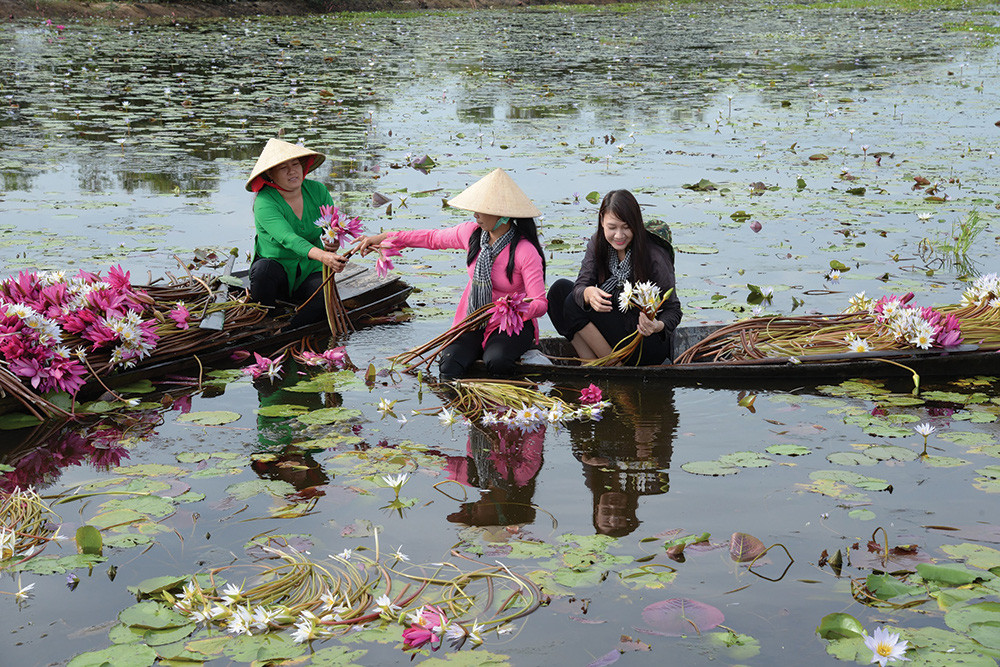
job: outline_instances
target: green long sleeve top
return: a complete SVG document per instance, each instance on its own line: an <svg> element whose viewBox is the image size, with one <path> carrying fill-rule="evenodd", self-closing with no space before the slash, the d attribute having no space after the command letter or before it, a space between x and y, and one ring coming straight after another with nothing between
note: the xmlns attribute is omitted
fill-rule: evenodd
<svg viewBox="0 0 1000 667"><path fill-rule="evenodd" d="M307 258L311 247L324 248L321 241L322 229L314 223L320 216L320 205L333 205L332 197L324 185L316 181L307 179L302 181L303 208L302 217L298 218L276 188L266 186L257 194L253 205L255 228L254 259L259 257L277 260L285 270L289 281L289 294L293 294L309 275L322 269L322 262Z"/></svg>

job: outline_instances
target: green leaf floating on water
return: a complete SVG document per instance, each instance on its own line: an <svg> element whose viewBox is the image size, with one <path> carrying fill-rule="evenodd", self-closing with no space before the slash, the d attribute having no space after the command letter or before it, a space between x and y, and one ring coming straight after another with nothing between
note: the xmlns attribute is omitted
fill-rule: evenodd
<svg viewBox="0 0 1000 667"><path fill-rule="evenodd" d="M864 632L864 628L860 622L850 614L837 612L829 614L823 617L816 631L823 639L835 639L861 637Z"/></svg>
<svg viewBox="0 0 1000 667"><path fill-rule="evenodd" d="M725 653L730 659L742 661L754 657L760 653L760 641L749 635L736 633L730 630L725 632L710 632L705 634L704 638L710 646L725 649Z"/></svg>
<svg viewBox="0 0 1000 667"><path fill-rule="evenodd" d="M230 639L226 644L223 653L227 656L241 662L266 663L270 664L295 658L307 652L308 648L305 644L298 644L292 641L288 635L270 633L261 635L249 636L244 635Z"/></svg>
<svg viewBox="0 0 1000 667"><path fill-rule="evenodd" d="M943 545L942 550L953 558L959 559L976 568L987 570L1000 566L1000 550L995 549L987 546L967 543L956 545Z"/></svg>
<svg viewBox="0 0 1000 667"><path fill-rule="evenodd" d="M113 646L102 650L85 653L78 655L68 662L67 667L107 667L111 665L115 667L148 667L154 664L158 658L155 650L145 645L122 644Z"/></svg>
<svg viewBox="0 0 1000 667"><path fill-rule="evenodd" d="M711 476L721 476L733 474L739 472L739 468L724 464L719 461L693 461L681 465L681 469L692 474Z"/></svg>
<svg viewBox="0 0 1000 667"><path fill-rule="evenodd" d="M123 610L118 617L119 621L129 626L150 629L160 630L185 626L191 624L191 619L185 615L179 613L157 602L146 600L133 605Z"/></svg>
<svg viewBox="0 0 1000 667"><path fill-rule="evenodd" d="M78 549L81 553L91 555L101 555L103 546L103 540L100 531L94 527L89 525L85 525L78 528L76 532L76 541Z"/></svg>
<svg viewBox="0 0 1000 667"><path fill-rule="evenodd" d="M774 461L759 453L747 451L723 455L719 457L719 462L725 465L736 466L746 468L761 468L770 466Z"/></svg>
<svg viewBox="0 0 1000 667"><path fill-rule="evenodd" d="M308 664L312 667L360 667L360 663L354 662L361 658L368 652L367 649L359 649L351 650L341 647L329 647L315 652L312 656Z"/></svg>
<svg viewBox="0 0 1000 667"><path fill-rule="evenodd" d="M886 490L891 486L887 480L866 476L854 472L843 470L830 470L826 471L815 471L809 474L811 479L815 481L824 480L839 482L863 489L873 491L882 491Z"/></svg>
<svg viewBox="0 0 1000 667"><path fill-rule="evenodd" d="M246 500L260 494L268 494L277 497L282 497L295 492L295 488L289 483L282 480L250 480L233 484L226 488L226 494L237 500Z"/></svg>
<svg viewBox="0 0 1000 667"><path fill-rule="evenodd" d="M310 408L296 404L282 404L278 405L273 405L263 406L256 410L257 415L267 417L294 417L308 412Z"/></svg>
<svg viewBox="0 0 1000 667"><path fill-rule="evenodd" d="M63 574L76 569L89 568L107 560L104 556L86 554L57 557L53 556L40 556L9 566L8 572L29 572L41 575Z"/></svg>
<svg viewBox="0 0 1000 667"><path fill-rule="evenodd" d="M298 421L306 424L315 425L323 425L352 420L353 419L360 419L363 415L362 410L337 407L319 409L297 416Z"/></svg>
<svg viewBox="0 0 1000 667"><path fill-rule="evenodd" d="M472 651L464 650L449 653L443 658L433 657L422 660L419 664L423 667L507 667L511 665L509 656L480 650Z"/></svg>
<svg viewBox="0 0 1000 667"><path fill-rule="evenodd" d="M178 416L177 422L184 423L192 423L200 425L222 425L234 422L240 419L241 415L235 412L222 410L223 411L196 411Z"/></svg>
<svg viewBox="0 0 1000 667"><path fill-rule="evenodd" d="M801 445L789 444L781 444L779 445L773 445L765 449L766 452L775 455L794 456L802 456L811 453L810 449Z"/></svg>
<svg viewBox="0 0 1000 667"><path fill-rule="evenodd" d="M586 201L590 203L595 205L599 203L601 197L600 193L596 191L592 191L585 196Z"/></svg>
<svg viewBox="0 0 1000 667"><path fill-rule="evenodd" d="M873 466L878 464L877 460L868 456L864 453L860 452L835 452L830 454L826 457L829 462L839 465L852 466Z"/></svg>
<svg viewBox="0 0 1000 667"><path fill-rule="evenodd" d="M984 572L977 572L967 569L964 565L947 563L943 564L919 563L916 568L918 575L925 580L932 581L952 586L960 586L970 584L982 579L992 579L994 575ZM997 608L1000 609L1000 603Z"/></svg>

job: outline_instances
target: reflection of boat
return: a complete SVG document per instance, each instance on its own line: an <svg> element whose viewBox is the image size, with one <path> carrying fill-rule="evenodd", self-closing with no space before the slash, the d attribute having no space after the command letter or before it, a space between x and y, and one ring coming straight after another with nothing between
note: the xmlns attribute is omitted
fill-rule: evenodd
<svg viewBox="0 0 1000 667"><path fill-rule="evenodd" d="M78 399L92 398L108 388L122 387L143 379L156 378L229 359L235 350L256 351L272 351L311 335L319 336L330 331L325 321L293 329L284 329L290 319L286 315L267 319L259 315L248 318L244 316L225 322L220 330L193 327L183 333L191 340L176 351L163 353L159 350L152 358L134 368L100 375L103 384L92 379L79 391ZM336 277L338 293L352 323L356 326L364 325L399 308L404 303L412 288L397 277L378 277L374 271L360 266L348 265L347 269ZM0 396L0 414L25 409L13 396ZM246 272L235 272L234 277L241 278L248 285ZM149 295L156 299L158 287L147 288Z"/></svg>
<svg viewBox="0 0 1000 667"><path fill-rule="evenodd" d="M572 346L563 338L543 338L537 348L552 360L551 364L519 363L519 375L549 379L598 379L637 378L683 384L709 381L754 380L825 380L859 377L910 377L916 372L921 378L962 376L1000 373L1000 351L980 349L977 345L964 344L946 351L916 349L808 355L797 357L774 357L736 361L700 362L638 367L589 367L568 359L575 356ZM725 325L679 326L674 339L675 357ZM485 372L480 362L477 372Z"/></svg>

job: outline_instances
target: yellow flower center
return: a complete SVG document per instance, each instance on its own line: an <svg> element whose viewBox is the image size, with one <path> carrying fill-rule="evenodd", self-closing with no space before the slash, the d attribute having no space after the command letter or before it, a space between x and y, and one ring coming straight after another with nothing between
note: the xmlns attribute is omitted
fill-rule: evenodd
<svg viewBox="0 0 1000 667"><path fill-rule="evenodd" d="M892 655L893 649L893 645L888 644L884 642L879 642L876 648L876 653L881 656L887 657Z"/></svg>

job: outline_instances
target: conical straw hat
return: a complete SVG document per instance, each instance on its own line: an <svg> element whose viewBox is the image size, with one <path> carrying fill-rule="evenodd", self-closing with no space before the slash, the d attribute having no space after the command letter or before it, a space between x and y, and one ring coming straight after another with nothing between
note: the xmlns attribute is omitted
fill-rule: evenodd
<svg viewBox="0 0 1000 667"><path fill-rule="evenodd" d="M469 187L461 193L448 201L449 206L480 213L516 218L533 218L539 216L540 212L506 172L498 168Z"/></svg>
<svg viewBox="0 0 1000 667"><path fill-rule="evenodd" d="M252 186L253 181L270 169L282 163L296 158L313 157L313 161L304 172L312 171L322 164L325 159L323 154L305 148L279 139L269 139L260 155L246 184L246 191L253 191Z"/></svg>

